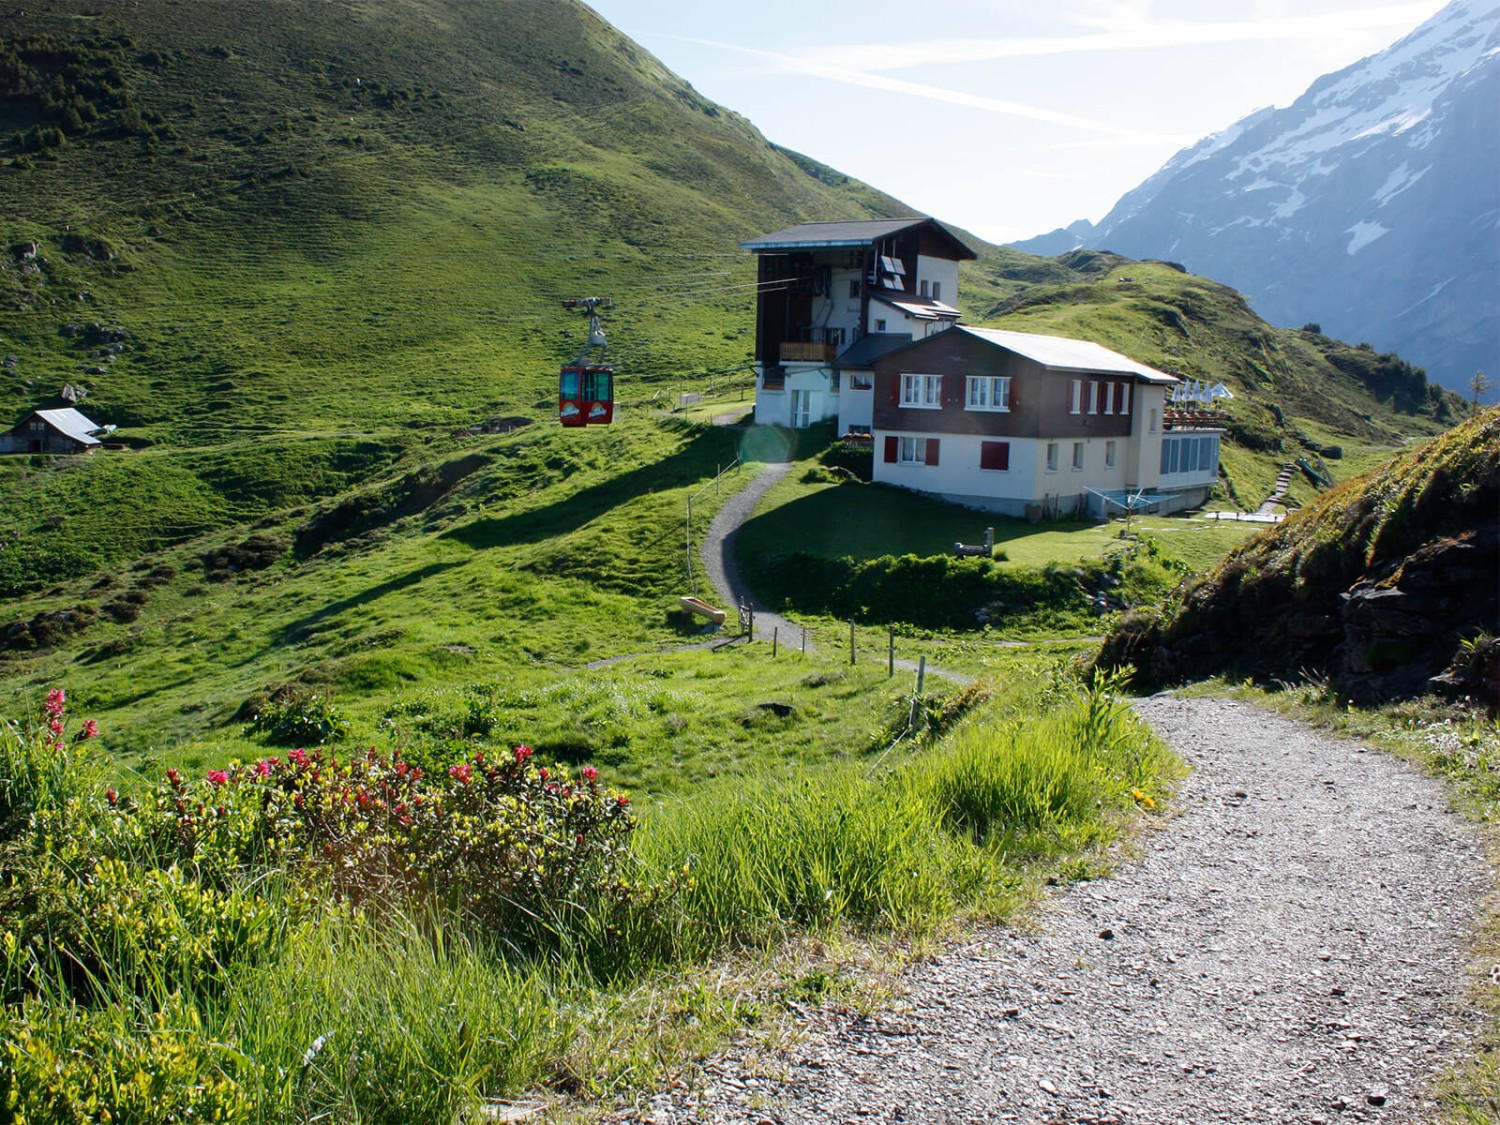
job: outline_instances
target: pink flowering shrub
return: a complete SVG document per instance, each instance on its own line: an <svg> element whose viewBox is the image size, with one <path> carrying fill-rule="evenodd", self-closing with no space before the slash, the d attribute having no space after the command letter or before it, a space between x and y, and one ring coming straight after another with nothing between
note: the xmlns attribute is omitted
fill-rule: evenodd
<svg viewBox="0 0 1500 1125"><path fill-rule="evenodd" d="M339 901L376 913L382 904L440 902L494 933L530 945L556 928L567 911L592 911L670 893L670 887L638 887L629 842L634 826L626 798L601 788L591 767L577 780L561 770L533 767L529 747L519 746L495 760L481 751L435 775L376 748L347 758L305 748L208 773L196 782L171 769L142 812L162 861L195 869L207 886L228 887L266 870L284 870L304 876Z"/></svg>

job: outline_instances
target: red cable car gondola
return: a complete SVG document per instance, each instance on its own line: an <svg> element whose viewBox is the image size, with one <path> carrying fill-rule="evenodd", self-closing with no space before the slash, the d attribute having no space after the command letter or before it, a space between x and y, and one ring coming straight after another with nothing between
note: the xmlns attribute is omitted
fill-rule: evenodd
<svg viewBox="0 0 1500 1125"><path fill-rule="evenodd" d="M614 373L612 367L604 363L606 344L605 335L596 310L610 305L609 299L587 298L563 302L565 308L585 308L590 316L588 340L578 358L561 369L559 385L559 420L562 425L572 427L612 423L614 410ZM590 353L596 346L599 350L598 363L588 362Z"/></svg>

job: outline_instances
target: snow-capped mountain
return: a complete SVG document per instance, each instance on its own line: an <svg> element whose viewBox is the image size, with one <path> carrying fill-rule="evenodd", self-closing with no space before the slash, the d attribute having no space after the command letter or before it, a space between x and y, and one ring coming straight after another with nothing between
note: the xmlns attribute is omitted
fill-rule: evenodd
<svg viewBox="0 0 1500 1125"><path fill-rule="evenodd" d="M1131 256L1169 259L1244 291L1262 317L1285 326L1317 321L1328 334L1398 352L1447 387L1463 389L1476 369L1500 377L1500 4L1492 0L1456 0L1393 47L1315 82L1290 108L1261 110L1184 150L1122 199L1096 228L1083 222L1015 246L1052 254L1079 244Z"/></svg>

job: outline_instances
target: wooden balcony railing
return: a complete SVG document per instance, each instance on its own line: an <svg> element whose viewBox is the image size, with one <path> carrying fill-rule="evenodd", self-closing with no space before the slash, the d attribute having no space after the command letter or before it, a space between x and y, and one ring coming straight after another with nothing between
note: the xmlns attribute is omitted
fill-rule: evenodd
<svg viewBox="0 0 1500 1125"><path fill-rule="evenodd" d="M788 341L780 343L779 358L782 363L795 362L829 363L833 361L837 353L837 345L822 343Z"/></svg>

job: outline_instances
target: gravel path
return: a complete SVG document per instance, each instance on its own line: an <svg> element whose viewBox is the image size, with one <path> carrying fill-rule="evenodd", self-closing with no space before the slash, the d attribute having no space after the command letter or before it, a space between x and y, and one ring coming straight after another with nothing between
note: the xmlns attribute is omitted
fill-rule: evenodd
<svg viewBox="0 0 1500 1125"><path fill-rule="evenodd" d="M1107 880L1069 886L1053 894L1032 933L993 929L911 972L905 1008L873 1019L816 1012L789 1053L748 1066L732 1056L709 1064L705 1089L661 1094L648 1118L657 1122L921 1122L1124 1123L1422 1121L1434 1107L1424 1082L1451 1059L1480 1018L1463 999L1465 944L1490 881L1478 832L1450 810L1442 786L1386 754L1324 736L1236 701L1160 696L1138 702L1138 711L1195 767L1176 801L1180 814L1141 837L1141 856Z"/></svg>
<svg viewBox="0 0 1500 1125"><path fill-rule="evenodd" d="M738 533L741 525L747 521L765 494L791 470L791 463L781 462L761 465L755 480L724 504L711 522L700 548L700 555L713 588L725 599L731 622L739 604L747 604L754 609L755 639L769 641L777 628L784 644L800 644L801 627L770 611L756 600L741 575L736 555ZM814 647L809 639L809 649Z"/></svg>

